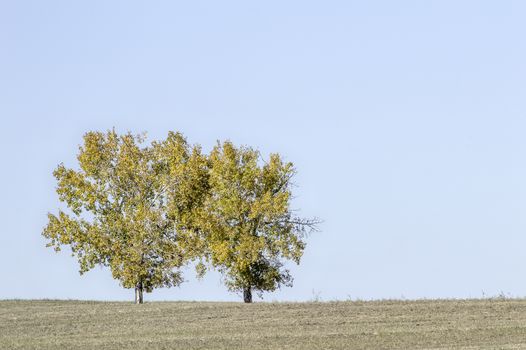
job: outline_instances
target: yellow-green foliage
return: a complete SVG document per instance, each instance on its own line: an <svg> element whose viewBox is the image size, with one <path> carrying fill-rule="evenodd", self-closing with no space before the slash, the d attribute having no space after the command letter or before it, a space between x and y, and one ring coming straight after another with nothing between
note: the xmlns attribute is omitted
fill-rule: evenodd
<svg viewBox="0 0 526 350"><path fill-rule="evenodd" d="M262 161L259 151L246 147L236 147L230 142L224 142L213 149L209 157L210 169L210 193L205 203L205 221L202 225L207 250L205 256L211 265L223 273L228 288L233 291L273 291L281 285L290 285L292 279L287 269L283 268L282 259L290 259L299 264L305 245L303 238L307 230L312 230L317 222L294 217L290 208L291 190L291 180L295 172L292 163L282 161L279 155L273 153L267 163Z"/></svg>
<svg viewBox="0 0 526 350"><path fill-rule="evenodd" d="M258 151L245 147L236 148L230 141L217 145L208 156L203 155L199 146L190 146L181 134L170 132L165 140L146 146L143 137L130 134L118 135L114 130L106 133L88 131L78 154L79 170L67 168L61 163L54 172L59 199L68 206L68 213L60 210L56 215L48 213L49 221L43 232L51 247L58 251L62 245L69 245L79 262L81 274L98 265L109 266L114 278L120 281L123 287L150 291L155 288L176 286L183 280L179 268L188 261L196 260L198 275L204 274L208 268L215 268L222 272L229 290L272 291L282 285L289 285L292 279L288 271L283 268L283 258L299 263L305 246L304 234L315 227L316 221L294 217L290 208L291 185L294 169L292 163L284 162L274 153L267 162L262 162Z"/></svg>
<svg viewBox="0 0 526 350"><path fill-rule="evenodd" d="M60 245L69 245L79 261L81 274L98 264L108 266L114 278L120 281L124 288L133 288L139 286L148 292L157 287L167 287L179 284L182 280L179 268L185 263L187 255L184 250L190 245L184 242L189 224L193 208L204 191L200 188L206 184L206 162L198 147L190 148L181 134L170 133L164 142L145 147L143 137L126 134L119 137L114 130L106 133L90 132L86 134L78 155L80 169L74 170L61 165L53 172L58 182L57 191L59 198L71 210L70 215L60 210L58 215L48 214L49 222L42 233L49 241L48 245L60 250Z"/></svg>

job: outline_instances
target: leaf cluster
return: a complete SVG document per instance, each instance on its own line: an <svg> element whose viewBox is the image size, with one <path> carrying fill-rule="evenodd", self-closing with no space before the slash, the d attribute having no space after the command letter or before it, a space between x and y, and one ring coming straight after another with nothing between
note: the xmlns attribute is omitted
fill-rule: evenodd
<svg viewBox="0 0 526 350"><path fill-rule="evenodd" d="M121 135L112 130L107 132L87 132L78 153L78 169L72 169L60 164L54 172L59 199L68 207L67 211L59 210L58 214L48 214L48 223L42 232L49 245L59 251L62 245L69 246L78 260L81 274L98 265L109 267L113 276L126 288L133 288L140 284L147 292L160 287L176 286L182 282L181 267L191 261L196 261L199 276L212 268L219 270L223 275L228 288L233 291L251 288L257 291L273 291L281 285L290 285L293 279L283 265L284 259L299 263L305 246L305 234L316 228L317 221L295 217L290 207L292 179L295 173L292 163L284 162L278 154L272 154L267 162L263 162L259 152L249 147L237 147L230 142L218 143L209 154L203 154L200 145L190 145L180 133L170 132L166 139L145 145L145 136L128 133Z"/></svg>

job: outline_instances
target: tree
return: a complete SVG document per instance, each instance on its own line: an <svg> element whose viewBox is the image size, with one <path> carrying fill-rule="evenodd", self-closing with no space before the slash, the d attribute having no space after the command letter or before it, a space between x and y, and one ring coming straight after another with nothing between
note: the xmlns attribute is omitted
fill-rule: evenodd
<svg viewBox="0 0 526 350"><path fill-rule="evenodd" d="M68 169L61 163L53 173L58 182L57 191L59 198L69 209L69 213L59 210L58 215L48 214L49 221L42 234L49 241L47 245L59 252L61 245L68 245L79 261L81 275L97 265L108 266L114 278L118 280L124 288L135 288L135 303L143 303L143 291L150 292L155 288L176 286L182 282L180 267L187 261L185 249L189 244L184 242L188 235L183 226L188 223L195 203L202 192L199 187L205 182L199 177L206 175L206 171L199 168L203 162L199 147L190 148L181 134L170 133L165 141L152 143L148 148L144 146L144 137L128 133L120 136L114 130L106 133L94 132L86 133L78 155L79 170ZM179 205L190 209L182 212L172 209Z"/></svg>
<svg viewBox="0 0 526 350"><path fill-rule="evenodd" d="M316 228L317 220L297 218L290 209L292 177L296 174L292 163L283 162L278 154L271 154L268 163L260 165L260 153L252 148L244 147L236 148L231 142L224 142L213 149L209 157L210 177L210 194L204 203L205 215L201 227L201 232L206 243L204 257L212 266L220 271L229 290L242 292L244 301L248 303L252 302L252 292L274 291L282 285L291 286L292 278L288 270L284 268L283 260L292 260L298 264L305 247L304 236L310 231Z"/></svg>

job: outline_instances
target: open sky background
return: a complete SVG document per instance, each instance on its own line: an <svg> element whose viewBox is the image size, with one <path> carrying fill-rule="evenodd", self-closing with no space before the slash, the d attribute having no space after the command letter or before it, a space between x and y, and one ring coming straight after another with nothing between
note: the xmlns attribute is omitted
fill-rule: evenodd
<svg viewBox="0 0 526 350"><path fill-rule="evenodd" d="M121 288L106 269L97 269L79 277L77 261L66 253L55 254L40 235L48 212L59 208L52 171L61 161L72 168L82 136L87 130L147 131L151 139L164 138L169 130L182 131L191 142L201 143L208 151L218 138L258 147L263 154L278 152L298 166L294 205L302 215L322 217L321 232L311 235L301 266L292 268L296 285L265 296L265 300L308 300L317 295L325 300L355 298L457 298L496 295L526 296L526 2L520 1L136 1L0 1L0 185L0 252L1 298L59 298L132 300L132 291ZM216 273L198 282L188 270L188 282L177 288L153 292L145 300L239 300L239 296L227 292Z"/></svg>

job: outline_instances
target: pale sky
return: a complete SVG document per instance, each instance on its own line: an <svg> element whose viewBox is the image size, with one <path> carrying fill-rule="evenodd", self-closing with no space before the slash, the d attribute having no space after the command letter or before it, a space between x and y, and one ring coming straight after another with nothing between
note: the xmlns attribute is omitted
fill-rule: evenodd
<svg viewBox="0 0 526 350"><path fill-rule="evenodd" d="M105 267L79 277L77 261L65 252L57 254L45 246L41 233L48 212L59 208L52 171L61 161L72 168L83 133L89 130L147 131L151 140L165 137L169 130L179 131L208 150L219 138L259 148L265 154L277 151L297 166L294 207L305 217L317 216L324 220L320 232L311 236L301 265L292 267L295 286L265 296L265 300L310 300L317 294L324 300L355 298L461 298L500 294L526 297L526 1L148 1L0 1L0 75L1 161L0 298L54 298L132 300L132 291L121 288ZM188 270L188 282L177 288L156 291L145 300L241 300L227 291L215 273L198 282Z"/></svg>

